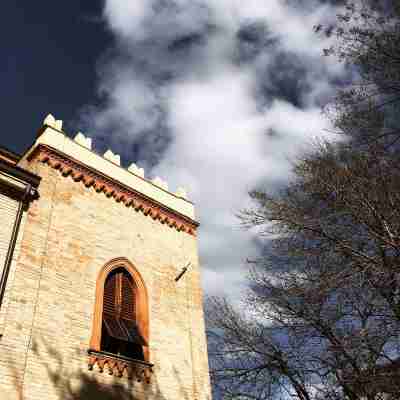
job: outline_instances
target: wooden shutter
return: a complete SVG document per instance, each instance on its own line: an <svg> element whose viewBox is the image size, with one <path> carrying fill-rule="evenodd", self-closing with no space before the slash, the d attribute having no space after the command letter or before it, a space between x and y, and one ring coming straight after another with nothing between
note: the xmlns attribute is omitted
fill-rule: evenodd
<svg viewBox="0 0 400 400"><path fill-rule="evenodd" d="M118 274L119 276L118 270L110 273L106 280L104 289L103 310L103 322L107 331L109 335L117 339L126 340L126 335L123 330L119 323L118 318L118 298L117 294L118 284Z"/></svg>
<svg viewBox="0 0 400 400"><path fill-rule="evenodd" d="M112 272L105 282L103 306L103 323L109 335L115 338L129 342L145 345L145 342L139 333L136 322L135 291L135 285L131 277L125 269L121 268Z"/></svg>
<svg viewBox="0 0 400 400"><path fill-rule="evenodd" d="M111 273L108 277L105 283L104 291L103 310L103 314L107 314L112 316L117 314L116 301L117 278L117 273Z"/></svg>
<svg viewBox="0 0 400 400"><path fill-rule="evenodd" d="M131 278L128 273L123 273L121 277L121 318L136 321L135 308L135 288Z"/></svg>
<svg viewBox="0 0 400 400"><path fill-rule="evenodd" d="M103 318L103 322L105 327L107 331L110 336L120 340L129 341L128 338L129 339L126 331L122 325L121 324L119 319L114 316L110 316L104 313Z"/></svg>
<svg viewBox="0 0 400 400"><path fill-rule="evenodd" d="M144 346L148 346L146 342L140 334L137 326L136 322L131 320L125 319L121 319L120 321L121 325L126 332L128 337L128 341L134 343Z"/></svg>

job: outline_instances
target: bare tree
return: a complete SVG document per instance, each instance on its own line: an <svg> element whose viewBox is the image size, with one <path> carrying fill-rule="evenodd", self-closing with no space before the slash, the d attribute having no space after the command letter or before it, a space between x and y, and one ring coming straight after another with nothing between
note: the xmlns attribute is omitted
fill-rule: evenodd
<svg viewBox="0 0 400 400"><path fill-rule="evenodd" d="M371 158L347 148L338 149L328 145L296 165L297 180L278 196L271 197L261 191L250 194L259 206L242 214L245 224L263 226L267 238L272 234L278 237L268 241L269 249L262 259L255 261L250 278L251 288L244 302L245 309L252 312L244 318L239 316L227 302L216 299L210 300L210 326L222 330L221 342L212 352L214 377L218 385L224 382L224 392L246 386L251 379L253 388L260 387L257 398L251 390L248 398L267 399L277 398L277 392L285 391L300 399L377 399L381 393L373 382L383 379L383 371L390 371L390 364L397 368L398 361L400 318L398 257L400 250L400 166L396 160L387 159L386 163L370 162ZM391 388L399 396L400 386Z"/></svg>
<svg viewBox="0 0 400 400"><path fill-rule="evenodd" d="M400 103L400 48L399 44L400 30L400 3L395 0L350 0L345 2L344 11L338 15L336 26L318 26L314 27L317 32L322 32L328 36L335 36L337 39L332 47L324 50L325 55L335 56L348 65L355 77L351 83L338 91L335 101L327 105L326 110L338 132L349 135L360 144L367 145L372 142L380 143L385 149L397 143L400 136L398 112Z"/></svg>
<svg viewBox="0 0 400 400"><path fill-rule="evenodd" d="M335 126L350 139L342 144L322 144L296 162L294 168L295 179L280 193L272 195L260 190L249 193L256 205L240 214L244 226L259 226L265 241L264 256L250 263L249 289L239 310L223 299L209 299L208 306L212 374L217 394L226 399L375 400L400 398L400 186L400 158L396 147L400 131L388 127L397 119L391 107L400 103L400 29L397 17L400 8L389 7L378 14L372 6L357 9L348 3L346 14L339 16L339 25L334 29L339 40L337 47L327 51L358 67L360 79L356 86L341 91L335 101Z"/></svg>

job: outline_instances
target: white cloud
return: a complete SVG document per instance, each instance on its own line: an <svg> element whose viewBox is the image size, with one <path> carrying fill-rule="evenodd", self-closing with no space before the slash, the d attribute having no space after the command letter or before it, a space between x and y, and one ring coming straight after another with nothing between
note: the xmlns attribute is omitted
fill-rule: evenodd
<svg viewBox="0 0 400 400"><path fill-rule="evenodd" d="M128 124L128 130L132 133L138 133L140 130L152 128L158 119L157 106L159 100L156 94L147 83L134 78L130 76L125 76L124 71L118 70L119 79L102 89L108 93L108 108L103 112L98 114L97 122L100 128L102 124L106 125L111 120L116 122L121 121L121 123ZM132 101L132 95L134 92L134 101Z"/></svg>
<svg viewBox="0 0 400 400"><path fill-rule="evenodd" d="M128 2L124 0L106 0L104 8L104 15L108 23L111 30L123 36L128 36L138 34L143 30L143 26L144 20L149 11L149 1L130 1Z"/></svg>
<svg viewBox="0 0 400 400"><path fill-rule="evenodd" d="M202 223L199 240L201 261L204 268L204 288L210 294L222 291L229 293L238 290L243 283L245 258L257 256L258 249L253 233L239 229L239 222L235 215L239 210L249 205L248 191L262 183L268 188L289 178L291 165L288 160L308 145L315 135L323 134L328 125L317 106L320 101L332 93L331 80L343 75L343 67L330 59L321 57L321 49L327 46L326 38L319 40L311 30L314 24L331 19L336 13L334 7L313 2L314 7L296 8L281 0L262 2L255 0L200 0L138 1L105 0L104 18L117 40L119 56L103 65L99 89L107 98L107 104L86 115L87 123L102 134L109 127L113 127L112 142L135 142L146 132L156 131L158 135L168 135L170 139L162 151L153 149L150 138L145 144L149 158L153 150L157 152L157 160L151 172L169 181L171 187L186 186ZM306 71L294 69L291 80L302 80L307 90L296 94L301 100L302 108L296 107L278 93L268 94L276 73L283 73L288 68L295 67L299 61ZM238 31L255 23L264 26L273 44L250 42L256 55L245 60L235 59L239 47ZM282 53L288 54L288 65L281 66L279 71L273 66ZM265 86L262 102L259 97L261 88ZM286 85L284 74L280 85Z"/></svg>

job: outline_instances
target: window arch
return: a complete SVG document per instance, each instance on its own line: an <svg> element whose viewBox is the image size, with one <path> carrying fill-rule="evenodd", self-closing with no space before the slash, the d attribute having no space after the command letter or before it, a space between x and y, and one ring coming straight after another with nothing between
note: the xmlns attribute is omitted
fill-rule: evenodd
<svg viewBox="0 0 400 400"><path fill-rule="evenodd" d="M141 276L134 266L126 258L117 258L106 264L101 270L96 283L96 296L92 335L90 343L90 350L105 352L149 362L149 346L148 342L149 336L148 301L147 291Z"/></svg>

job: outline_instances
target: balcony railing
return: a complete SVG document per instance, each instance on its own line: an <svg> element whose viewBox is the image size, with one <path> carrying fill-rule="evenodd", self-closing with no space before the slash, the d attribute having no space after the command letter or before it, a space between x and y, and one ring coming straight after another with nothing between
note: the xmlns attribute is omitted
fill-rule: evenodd
<svg viewBox="0 0 400 400"><path fill-rule="evenodd" d="M152 367L154 365L141 360L138 360L123 356L101 351L89 350L88 351L89 358L88 363L88 369L92 371L96 364L100 372L106 371L111 375L122 377L125 373L128 379L135 379L139 382L143 381L150 384L150 377L153 372Z"/></svg>

